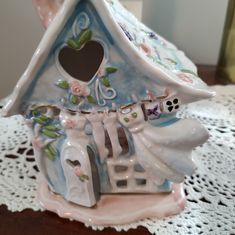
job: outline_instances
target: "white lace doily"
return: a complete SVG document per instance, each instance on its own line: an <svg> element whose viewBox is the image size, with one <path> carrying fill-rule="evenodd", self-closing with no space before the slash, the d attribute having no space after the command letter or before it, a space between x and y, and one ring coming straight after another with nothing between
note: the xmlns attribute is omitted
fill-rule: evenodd
<svg viewBox="0 0 235 235"><path fill-rule="evenodd" d="M182 109L180 116L195 118L199 120L207 127L210 132L211 136L208 142L202 147L197 148L194 152L195 160L198 168L195 174L191 177L187 177L185 181L185 189L188 201L186 210L180 215L160 220L145 220L130 225L116 226L116 230L127 230L131 228L135 228L141 225L147 228L151 233L164 235L177 234L183 235L194 234L211 234L230 235L235 234L235 86L215 86L211 88L217 91L217 96L211 100L198 102L187 106ZM6 205L10 211L21 211L28 208L38 211L40 207L35 198L36 194L36 180L38 172L34 157L29 135L29 131L25 125L21 116L16 116L9 118L0 118L0 205ZM101 227L93 227L93 229L104 229Z"/></svg>

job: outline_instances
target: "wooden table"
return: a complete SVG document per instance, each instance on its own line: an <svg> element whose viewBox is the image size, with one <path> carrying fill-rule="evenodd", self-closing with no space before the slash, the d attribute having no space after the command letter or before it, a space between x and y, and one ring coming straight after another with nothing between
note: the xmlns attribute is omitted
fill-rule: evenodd
<svg viewBox="0 0 235 235"><path fill-rule="evenodd" d="M102 234L115 235L113 234L142 235L149 234L146 228L140 227L136 230L130 230L127 232L122 232L118 233L113 229L106 229L103 231L94 231L90 228L87 228L82 224L78 222L72 222L68 220L59 218L56 214L49 212L34 212L31 210L26 210L22 212L18 213L13 213L7 210L6 206L0 206L0 235L75 235L79 234L83 235ZM216 84L223 83L216 76L216 70L214 66L199 66L199 74L207 84L211 85Z"/></svg>

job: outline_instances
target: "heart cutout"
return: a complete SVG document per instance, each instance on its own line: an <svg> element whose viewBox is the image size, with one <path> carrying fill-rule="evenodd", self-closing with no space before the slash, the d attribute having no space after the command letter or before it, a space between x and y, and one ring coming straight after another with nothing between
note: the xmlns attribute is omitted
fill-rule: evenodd
<svg viewBox="0 0 235 235"><path fill-rule="evenodd" d="M67 158L66 163L72 167L74 167L81 166L80 162L77 160L73 161L69 159L68 160Z"/></svg>
<svg viewBox="0 0 235 235"><path fill-rule="evenodd" d="M103 47L99 42L95 41L89 41L80 49L79 50L71 48L67 46L62 48L59 53L58 57L59 61L60 64L67 73L74 78L84 82L89 82L96 74L97 73L102 62L104 57L104 51Z"/></svg>

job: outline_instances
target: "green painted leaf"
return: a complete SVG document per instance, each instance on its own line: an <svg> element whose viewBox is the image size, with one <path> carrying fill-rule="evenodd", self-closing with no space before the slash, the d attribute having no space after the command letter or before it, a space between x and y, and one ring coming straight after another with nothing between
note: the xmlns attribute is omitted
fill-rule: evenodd
<svg viewBox="0 0 235 235"><path fill-rule="evenodd" d="M170 58L167 58L167 60L176 65L178 63L176 61Z"/></svg>
<svg viewBox="0 0 235 235"><path fill-rule="evenodd" d="M50 144L48 144L47 147L49 151L50 151L53 156L56 156L57 154L57 150Z"/></svg>
<svg viewBox="0 0 235 235"><path fill-rule="evenodd" d="M42 130L42 134L50 138L57 138L61 136L60 134L52 131L47 130L43 128Z"/></svg>
<svg viewBox="0 0 235 235"><path fill-rule="evenodd" d="M110 80L109 82L108 78L104 77L101 79L102 84L106 87L110 87Z"/></svg>
<svg viewBox="0 0 235 235"><path fill-rule="evenodd" d="M33 118L34 122L35 122L41 125L46 125L50 120L50 118L49 118L44 115L41 115L43 116Z"/></svg>
<svg viewBox="0 0 235 235"><path fill-rule="evenodd" d="M67 89L65 90L69 89L69 83L65 80L60 80L59 82L58 80L57 86L61 88L62 89Z"/></svg>
<svg viewBox="0 0 235 235"><path fill-rule="evenodd" d="M78 105L79 104L79 100L78 96L72 95L70 97L70 102L74 105Z"/></svg>
<svg viewBox="0 0 235 235"><path fill-rule="evenodd" d="M81 175L79 178L81 182L85 182L85 180Z"/></svg>
<svg viewBox="0 0 235 235"><path fill-rule="evenodd" d="M62 129L54 125L48 125L44 127L46 130L53 131L58 131Z"/></svg>
<svg viewBox="0 0 235 235"><path fill-rule="evenodd" d="M56 158L54 154L52 153L51 152L47 146L44 150L44 152L49 160L54 161Z"/></svg>
<svg viewBox="0 0 235 235"><path fill-rule="evenodd" d="M84 181L89 180L89 176L84 174L79 177L79 178L81 182L86 182Z"/></svg>
<svg viewBox="0 0 235 235"><path fill-rule="evenodd" d="M85 180L89 180L89 176L84 174L83 177Z"/></svg>
<svg viewBox="0 0 235 235"><path fill-rule="evenodd" d="M50 118L44 115L42 115L41 114L40 119L47 122L51 120Z"/></svg>
<svg viewBox="0 0 235 235"><path fill-rule="evenodd" d="M191 74L195 76L198 76L196 73L190 70L186 69L181 69L181 72L187 73Z"/></svg>
<svg viewBox="0 0 235 235"><path fill-rule="evenodd" d="M67 41L67 45L72 48L75 49L77 49L78 48L77 43L75 39L70 39Z"/></svg>
<svg viewBox="0 0 235 235"><path fill-rule="evenodd" d="M92 104L96 104L96 99L92 96L91 95L87 97L88 102Z"/></svg>
<svg viewBox="0 0 235 235"><path fill-rule="evenodd" d="M41 113L37 110L33 110L32 113L33 116L36 117L40 116Z"/></svg>
<svg viewBox="0 0 235 235"><path fill-rule="evenodd" d="M44 125L48 122L42 120L40 117L37 117L33 118L33 120L36 124L37 123L41 125Z"/></svg>
<svg viewBox="0 0 235 235"><path fill-rule="evenodd" d="M82 31L78 37L77 41L76 39L77 49L79 49L86 43L91 40L92 36L92 31L90 29L86 29Z"/></svg>
<svg viewBox="0 0 235 235"><path fill-rule="evenodd" d="M106 70L107 74L111 74L116 72L119 70L117 68L111 67L107 67Z"/></svg>

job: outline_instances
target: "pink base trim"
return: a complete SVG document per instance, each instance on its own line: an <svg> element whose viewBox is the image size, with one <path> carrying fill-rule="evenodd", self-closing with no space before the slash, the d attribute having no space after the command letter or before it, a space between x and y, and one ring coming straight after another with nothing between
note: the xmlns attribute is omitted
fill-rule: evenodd
<svg viewBox="0 0 235 235"><path fill-rule="evenodd" d="M184 210L186 204L186 200L182 184L175 184L171 193L145 195L102 195L101 199L94 208L87 208L70 203L65 200L61 196L53 194L48 187L46 181L40 179L38 191L38 199L42 207L48 210L56 213L61 217L79 221L89 225L104 225L102 226L126 224L149 218L160 218L175 215Z"/></svg>

